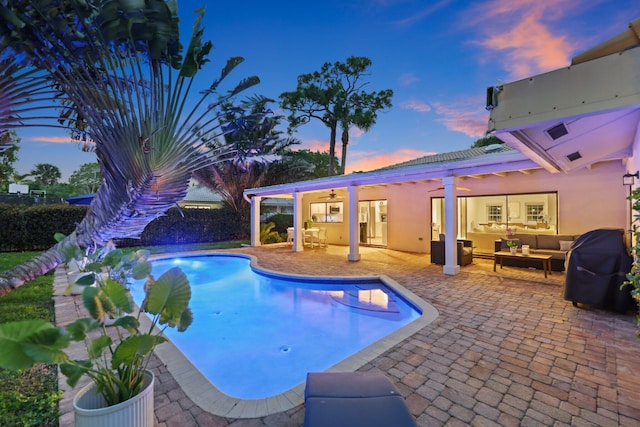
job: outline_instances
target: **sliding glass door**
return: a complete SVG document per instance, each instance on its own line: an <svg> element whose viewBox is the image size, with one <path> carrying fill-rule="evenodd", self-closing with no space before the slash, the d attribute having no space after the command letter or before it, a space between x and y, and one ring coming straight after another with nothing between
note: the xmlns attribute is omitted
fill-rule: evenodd
<svg viewBox="0 0 640 427"><path fill-rule="evenodd" d="M372 200L370 201L360 201L358 205L360 234L360 244L374 246L387 246L387 200Z"/></svg>
<svg viewBox="0 0 640 427"><path fill-rule="evenodd" d="M458 197L458 221L457 238L472 240L477 252L494 252L494 241L511 234L558 234L558 196L556 191L546 193L510 194L479 196L468 196ZM439 197L431 199L431 220L432 240L438 240L438 235L444 233L445 225L444 198Z"/></svg>

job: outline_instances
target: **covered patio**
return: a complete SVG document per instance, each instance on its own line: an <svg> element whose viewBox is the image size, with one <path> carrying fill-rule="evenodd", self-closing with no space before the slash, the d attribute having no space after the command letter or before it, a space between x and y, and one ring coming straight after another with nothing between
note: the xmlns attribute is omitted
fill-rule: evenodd
<svg viewBox="0 0 640 427"><path fill-rule="evenodd" d="M567 425L635 426L640 418L640 386L636 376L640 369L640 342L636 336L632 312L624 315L590 308L574 308L570 302L562 300L564 274L554 272L546 281L540 271L506 267L494 274L492 261L477 259L455 276L443 275L441 267L429 264L429 255L364 247L362 261L355 263L347 261L348 245L293 252L286 244L236 249L232 252L254 254L262 267L279 271L319 275L353 275L386 274L437 308L439 315L436 320L417 333L363 366L360 370L380 371L389 377L402 394L419 426L462 425ZM303 405L286 411L255 419L228 419L208 413L194 403L173 374L157 359L154 368L157 377L155 412L158 426L303 426ZM65 319L73 309L68 297L56 296L56 319ZM69 411L72 392L65 392L60 426L73 426ZM63 272L57 275L56 285L65 276Z"/></svg>

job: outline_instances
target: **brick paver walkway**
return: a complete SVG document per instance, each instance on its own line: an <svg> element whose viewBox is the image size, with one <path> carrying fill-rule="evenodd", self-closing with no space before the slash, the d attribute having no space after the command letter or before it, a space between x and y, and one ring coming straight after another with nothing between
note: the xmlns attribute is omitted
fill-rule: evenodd
<svg viewBox="0 0 640 427"><path fill-rule="evenodd" d="M431 265L427 255L368 248L362 248L362 261L351 263L346 260L347 248L331 246L292 254L289 247L244 248L232 251L256 255L259 265L269 269L300 274L339 275L386 274L436 307L440 314L435 321L391 350L370 362L360 369L382 371L394 382L403 395L419 426L523 426L639 426L640 420L640 339L636 338L633 313L624 315L590 308L575 308L562 297L564 274L554 272L547 280L541 271L506 267L493 274L493 261L477 259L454 277L442 275L442 266ZM155 358L153 367L156 374L155 411L158 426L271 426L284 427L303 426L303 405L286 412L257 419L227 419L204 412L187 397L161 363ZM57 297L57 319L67 319L76 308L70 297ZM61 426L73 425L69 391L62 403Z"/></svg>

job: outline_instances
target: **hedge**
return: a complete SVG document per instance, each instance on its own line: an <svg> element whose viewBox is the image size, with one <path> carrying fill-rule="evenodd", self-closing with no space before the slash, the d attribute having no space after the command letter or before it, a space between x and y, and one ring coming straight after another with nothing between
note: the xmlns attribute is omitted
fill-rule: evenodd
<svg viewBox="0 0 640 427"><path fill-rule="evenodd" d="M245 212L237 213L227 208L217 209L184 209L172 208L163 216L151 222L145 229L139 239L122 239L117 241L119 246L157 245L203 243L247 239L249 235L249 223ZM55 244L54 234L58 232L69 235L86 215L87 207L71 205L36 205L28 207L18 205L0 204L0 240L0 251L46 250Z"/></svg>
<svg viewBox="0 0 640 427"><path fill-rule="evenodd" d="M58 232L69 235L86 214L87 206L55 205L34 205L30 206L7 204L0 204L0 243L0 250L7 251L42 250L55 245L54 234Z"/></svg>

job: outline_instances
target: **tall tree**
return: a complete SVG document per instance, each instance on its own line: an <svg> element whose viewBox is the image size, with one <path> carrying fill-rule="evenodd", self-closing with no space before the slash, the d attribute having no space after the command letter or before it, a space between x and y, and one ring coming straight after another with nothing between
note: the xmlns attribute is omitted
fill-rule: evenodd
<svg viewBox="0 0 640 427"><path fill-rule="evenodd" d="M72 191L77 194L85 194L94 193L99 188L101 181L101 177L100 168L98 163L87 163L80 166L80 168L72 173L69 179L69 184L72 188Z"/></svg>
<svg viewBox="0 0 640 427"><path fill-rule="evenodd" d="M328 152L313 151L306 149L300 150L287 150L283 153L278 161L273 162L270 166L265 179L263 185L274 185L326 177L328 176L329 163L330 163ZM334 157L334 168L338 165Z"/></svg>
<svg viewBox="0 0 640 427"><path fill-rule="evenodd" d="M7 191L8 185L16 172L12 165L18 160L17 153L19 150L18 144L20 140L15 132L16 131L5 131L0 133L0 191Z"/></svg>
<svg viewBox="0 0 640 427"><path fill-rule="evenodd" d="M45 163L38 163L30 172L30 176L32 176L36 184L46 188L47 187L57 184L59 179L61 178L61 172L57 166Z"/></svg>
<svg viewBox="0 0 640 427"><path fill-rule="evenodd" d="M242 120L221 125L221 106L246 88L258 83L257 76L244 79L227 91L223 91L223 82L243 58L231 58L216 79L191 102L187 102L195 76L207 60L212 44L202 40L203 10L199 9L188 45L184 53L180 42L176 1L148 0L141 2L106 0L99 2L42 0L24 7L24 0L5 0L0 7L0 43L5 57L22 61L19 67L0 68L0 72L22 84L20 93L50 91L51 103L64 98L77 113L59 116L60 122L79 119L80 113L87 140L93 141L103 180L84 219L72 234L52 248L33 259L0 275L0 296L57 266L66 247L73 245L84 247L103 244L115 237L138 237L147 224L184 198L192 172L213 163L230 149L222 145L216 151L206 150L210 143L242 126ZM0 85L0 97L14 103L0 107L0 126L20 122L12 108L26 101L15 96L15 90ZM29 75L30 85L21 82L27 72L19 71L28 66L39 70ZM47 76L45 80L35 80L43 73Z"/></svg>
<svg viewBox="0 0 640 427"><path fill-rule="evenodd" d="M338 125L342 127L342 155L339 173L344 173L346 166L347 147L349 142L349 130L351 126L367 131L376 123L378 111L392 107L391 99L394 92L390 89L368 93L363 90L368 83L363 80L372 64L371 60L365 57L350 56L345 63L336 62L332 64L328 62L323 65L320 71L298 76L296 91L282 93L280 97L282 109L290 111L288 118L290 131L314 119L319 120L330 129L330 138L329 155L332 160L335 156L335 148ZM329 176L335 175L334 162L329 162Z"/></svg>
<svg viewBox="0 0 640 427"><path fill-rule="evenodd" d="M194 177L202 184L208 188L219 193L227 205L234 211L239 213L245 210L247 203L244 199L243 194L244 189L260 186L264 183L271 163L278 160L285 149L300 142L295 139L288 137L284 137L282 132L277 129L282 117L274 114L267 105L274 100L260 96L254 96L236 105L229 103L223 107L224 115L223 122L225 126L237 123L242 118L242 126L235 126L235 131L224 134L224 139L215 141L210 144L210 148L215 151L220 145L235 147L234 151L225 156L220 156L217 162L207 167L194 172Z"/></svg>

